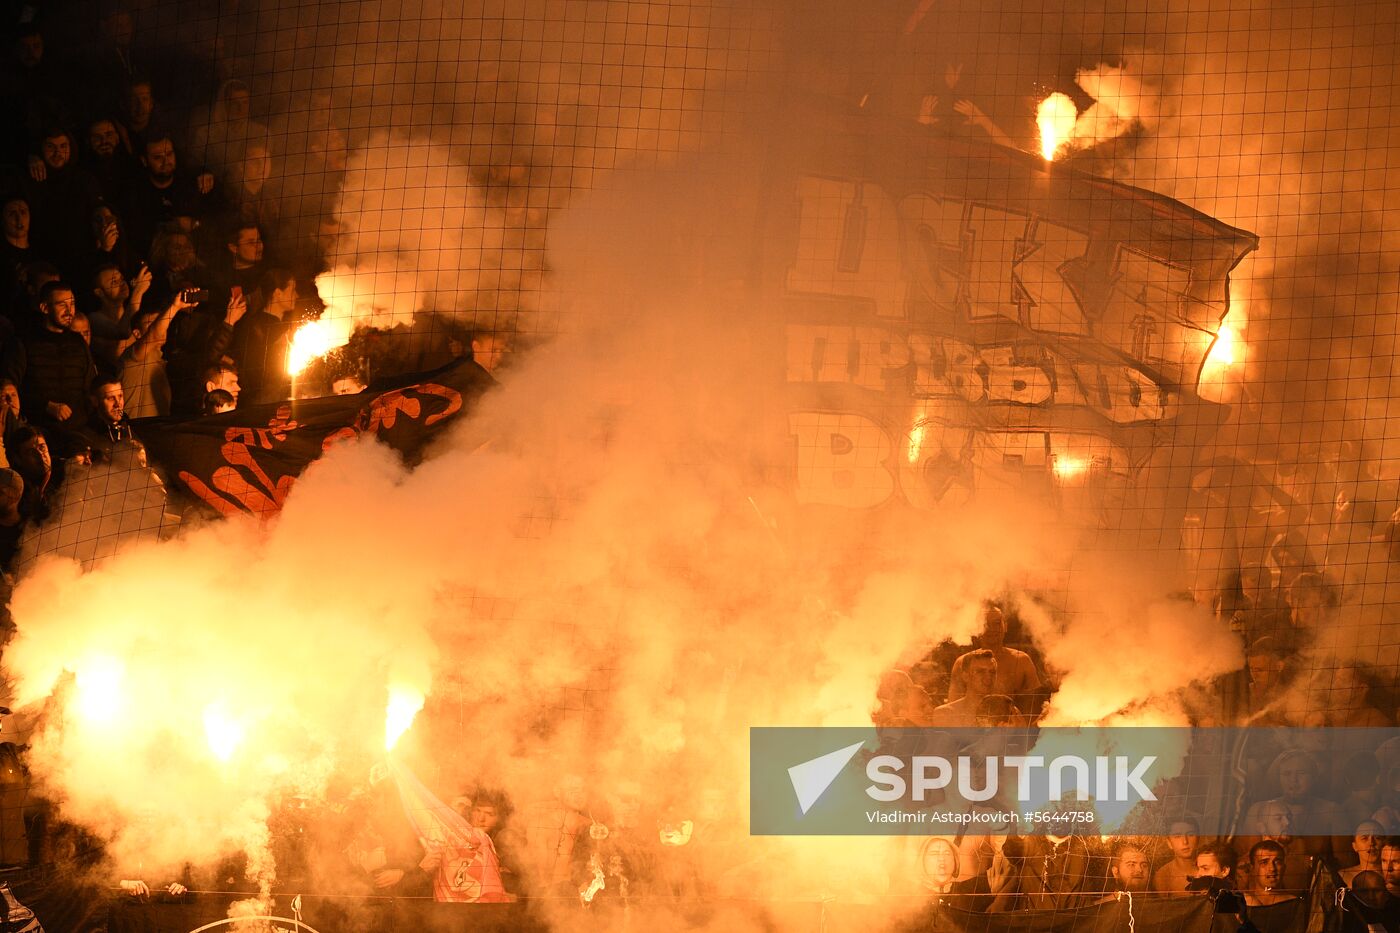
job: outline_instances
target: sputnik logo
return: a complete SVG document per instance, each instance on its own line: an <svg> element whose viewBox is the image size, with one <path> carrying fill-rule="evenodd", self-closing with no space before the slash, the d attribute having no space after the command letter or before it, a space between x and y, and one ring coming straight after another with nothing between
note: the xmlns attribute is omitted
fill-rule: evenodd
<svg viewBox="0 0 1400 933"><path fill-rule="evenodd" d="M803 762L787 769L803 815L807 813L831 785L842 770L863 746L864 742L857 742L851 745Z"/></svg>

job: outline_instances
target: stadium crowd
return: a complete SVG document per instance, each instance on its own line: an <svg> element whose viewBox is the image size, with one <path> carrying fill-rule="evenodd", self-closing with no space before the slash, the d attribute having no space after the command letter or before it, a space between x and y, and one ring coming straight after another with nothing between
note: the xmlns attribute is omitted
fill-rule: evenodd
<svg viewBox="0 0 1400 933"><path fill-rule="evenodd" d="M292 386L285 365L292 330L321 307L313 287L331 231L326 221L346 163L346 135L329 120L329 97L314 94L274 125L255 114L248 82L189 65L143 41L136 16L122 7L105 8L93 36L73 35L73 25L25 4L10 12L0 80L0 265L0 563L8 568L25 523L42 522L70 464L109 461L126 450L145 461L131 420L164 415L184 419L291 397ZM504 346L498 335L451 333L448 352L494 368ZM301 390L344 393L364 389L363 361L344 365ZM300 134L295 171L284 165L279 146L295 123ZM202 87L213 100L198 104Z"/></svg>
<svg viewBox="0 0 1400 933"><path fill-rule="evenodd" d="M327 217L347 152L346 134L321 118L326 102L312 94L300 114L317 128L300 172L279 170L278 140L285 132L256 114L248 82L232 76L208 88L208 104L144 51L132 13L107 9L92 43L64 48L35 17L11 23L0 75L0 409L0 563L10 561L25 523L44 521L47 501L69 465L140 454L138 418L196 417L290 397L284 365L290 332L318 306L310 294L331 227L289 224L288 217ZM938 898L960 894L959 906L990 911L1081 906L1121 892L1181 895L1227 887L1242 892L1248 906L1269 906L1304 894L1319 863L1335 866L1360 904L1388 929L1400 929L1400 749L1383 747L1326 766L1314 749L1284 748L1257 763L1250 784L1261 789L1232 838L1207 838L1185 814L1159 839L1089 835L920 839L908 859L891 868L891 891ZM747 883L746 868L732 856L746 827L718 796L692 802L693 812L650 810L639 785L595 793L576 776L562 780L551 799L516 810L510 795L494 788L465 791L455 804L464 820L490 836L510 894L606 900L739 893ZM1311 634L1323 624L1333 600L1321 575L1306 569L1283 541L1267 565L1248 566L1215 608L1248 644L1242 717L1257 725L1391 726L1361 672L1345 663L1299 666ZM873 720L877 728L1009 726L1033 724L1055 686L1032 652L1007 644L1016 621L990 605L976 646L939 645L881 678ZM430 896L438 864L397 817L382 788L318 824L364 892ZM465 334L456 345L490 370L501 346L491 334ZM282 817L303 841L306 816L289 805ZM960 101L956 113L974 121L981 113Z"/></svg>
<svg viewBox="0 0 1400 933"><path fill-rule="evenodd" d="M1350 921L1395 930L1400 922L1400 741L1342 749L1325 732L1288 733L1281 728L1255 730L1245 758L1247 798L1231 834L1202 835L1188 794L1178 793L1177 815L1151 834L1115 836L1080 827L1063 835L935 837L920 841L918 853L894 874L894 889L931 891L946 902L972 910L1067 909L1130 894L1178 895L1237 892L1244 907L1266 907L1306 896L1320 877L1350 890L1344 900ZM1208 693L1215 701L1193 711L1197 725L1262 725L1285 727L1394 725L1381 709L1390 705L1356 666L1318 652L1316 635L1326 627L1335 601L1321 575L1307 569L1280 538L1265 565L1248 567L1211 602L1221 623L1239 633L1246 645L1247 669L1220 679ZM911 653L913 660L888 671L879 683L872 719L877 729L1032 726L1038 721L1055 689L1053 672L1043 671L1029 643L1022 650L1006 643L1021 626L997 605L986 605L981 633L972 645L943 644Z"/></svg>

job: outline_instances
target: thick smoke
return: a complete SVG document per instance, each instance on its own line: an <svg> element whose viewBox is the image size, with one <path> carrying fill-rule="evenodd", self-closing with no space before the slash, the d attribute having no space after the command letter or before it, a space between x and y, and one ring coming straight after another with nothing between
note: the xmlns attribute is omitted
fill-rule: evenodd
<svg viewBox="0 0 1400 933"><path fill-rule="evenodd" d="M1215 503L1198 511L1204 527L1226 528L1224 539L1205 540L1229 552L1222 578L1235 566L1269 566L1286 586L1297 565L1322 571L1342 602L1318 650L1320 666L1331 666L1333 653L1383 666L1375 675L1392 681L1396 658L1373 648L1395 622L1387 614L1385 588L1395 575L1390 547L1400 465L1392 442L1397 275L1400 243L1384 219L1395 207L1400 190L1392 170L1397 120L1393 68L1397 10L1383 3L1333 8L1297 3L1273 3L1243 8L1167 4L1152 10L1166 26L1142 51L1124 54L1129 67L1147 75L1166 105L1132 149L1113 164L1121 178L1170 195L1262 237L1261 250L1236 272L1234 317L1242 332L1244 361L1228 375L1224 398L1233 404L1231 418L1206 457L1232 457L1259 466L1252 501L1245 502L1234 470L1217 473L1210 483ZM1145 22L1135 17L1126 20L1129 34Z"/></svg>
<svg viewBox="0 0 1400 933"><path fill-rule="evenodd" d="M77 674L34 744L34 764L72 817L111 835L115 860L149 874L238 847L262 851L268 802L277 793L323 794L332 771L378 754L389 690L440 685L401 751L444 798L480 779L544 801L565 767L586 775L600 801L636 781L654 807L695 812L708 795L743 830L748 725L868 723L878 676L918 644L973 635L980 600L1013 593L1060 687L1051 721L1184 722L1183 687L1239 666L1238 644L1201 609L1166 598L1186 577L1112 548L1041 503L1008 496L933 515L809 515L789 505L770 466L786 438L765 417L782 370L765 309L743 287L763 136L735 103L787 80L898 112L900 75L880 75L873 54L904 18L892 3L848 26L849 9L760 16L703 4L577 3L507 17L445 4L410 15L391 2L262 9L290 19L245 50L260 97L287 126L312 102L329 114L314 146L279 152L286 180L316 192L335 174L337 198L294 222L326 234L333 309L378 324L445 312L482 327L554 333L424 465L410 472L370 442L340 446L305 475L275 523L225 522L121 553L86 575L64 560L42 561L20 584L13 606L20 634L5 656L30 702ZM1380 295L1360 247L1381 245L1378 209L1328 170L1327 140L1372 144L1281 89L1260 91L1271 124L1254 126L1249 73L1291 75L1292 58L1214 47L1213 20L1176 19L1157 72L1099 64L1146 39L1127 17L1084 24L1116 42L1089 42L1053 29L1026 56L1006 51L1030 40L965 10L938 12L970 36L962 89L1011 102L997 118L1032 147L1028 120L1058 57L1095 73L1101 103L1132 74L1160 89L1163 105L1105 108L1144 129L1119 171L1279 243L1252 266L1250 331L1254 411L1317 412L1361 404L1346 397L1293 400L1279 394L1307 320L1297 310L1320 274L1345 273L1351 323ZM806 842L743 850L766 855L723 890L819 897L833 890L883 893L884 846L851 878L852 847ZM450 731L462 750L442 752L444 683L467 685ZM1336 229L1304 237L1298 224L1315 211ZM951 58L946 35L930 40L929 58ZM343 132L348 161L326 158ZM1371 348L1380 329L1345 338ZM292 176L319 158L323 175Z"/></svg>

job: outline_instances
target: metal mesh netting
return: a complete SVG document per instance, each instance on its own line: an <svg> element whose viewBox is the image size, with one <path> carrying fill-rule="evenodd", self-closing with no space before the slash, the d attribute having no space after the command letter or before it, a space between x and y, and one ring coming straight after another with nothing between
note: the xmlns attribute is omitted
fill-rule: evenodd
<svg viewBox="0 0 1400 933"><path fill-rule="evenodd" d="M436 675L404 754L443 803L486 799L514 814L497 840L515 892L556 925L654 917L695 929L720 926L1197 929L1238 919L1174 895L1212 859L1252 899L1262 929L1342 928L1356 917L1330 908L1337 879L1354 885L1358 917L1400 892L1396 777L1390 747L1199 747L1164 793L1184 818L1150 837L954 839L942 848L754 840L744 828L745 727L770 724L987 725L1393 726L1400 645L1393 590L1400 544L1400 451L1391 432L1396 287L1394 5L1257 2L1077 4L373 1L149 2L12 4L3 186L31 212L35 243L6 253L7 316L28 359L45 276L70 284L90 329L90 358L118 384L159 459L50 431L55 470L7 431L7 459L27 484L54 484L16 539L17 622L64 618L76 672L105 637L77 594L119 584L131 607L187 601L293 668L316 657L255 633L272 596L240 624L219 615L269 579L313 644L336 642L313 601L284 595L312 578L337 591L337 663L376 690L374 699L316 696L363 735L395 662L345 663L358 641ZM77 758L36 739L35 777L72 812L37 804L16 757L0 830L0 862L38 869L92 847L50 827L95 824ZM411 450L415 481L378 462L302 470L337 438L454 416ZM217 347L162 312L189 288L230 332ZM427 398L469 365L498 383L479 408ZM298 333L320 323L340 335L302 370L287 371ZM21 679L56 673L64 648L22 638ZM135 282L147 266L145 310L103 293L104 273ZM321 428L296 467L269 465L288 436ZM211 503L237 530L219 547L202 542ZM1221 841L1187 829L1224 807L1234 822ZM232 372L237 408L199 425ZM304 799L334 809L333 782L318 770ZM314 553L372 567L357 575L287 556ZM6 366L22 397L45 399L33 371ZM298 891L330 897L325 876L306 866ZM1278 845L1287 880L1262 884L1271 847ZM125 811L95 832L113 841L140 815ZM364 393L333 425L326 396ZM197 582L185 591L138 585L166 573ZM183 680L169 706L208 710ZM201 430L213 460L179 459ZM44 732L29 715L15 718L21 741ZM73 149L67 168L48 150L63 136ZM354 743L326 738L318 763ZM377 594L392 576L413 598ZM420 923L380 911L368 925ZM175 188L159 183L168 143Z"/></svg>

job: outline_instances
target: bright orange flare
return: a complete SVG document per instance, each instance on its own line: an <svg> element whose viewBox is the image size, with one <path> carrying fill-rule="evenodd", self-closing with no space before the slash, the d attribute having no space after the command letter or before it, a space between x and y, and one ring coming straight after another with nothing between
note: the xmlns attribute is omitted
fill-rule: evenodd
<svg viewBox="0 0 1400 933"><path fill-rule="evenodd" d="M1246 349L1241 334L1242 317L1232 308L1221 321L1218 332L1208 351L1200 377L1201 382L1220 382L1235 364L1242 362Z"/></svg>
<svg viewBox="0 0 1400 933"><path fill-rule="evenodd" d="M348 343L351 333L351 322L345 319L324 318L304 322L293 334L288 354L287 366L288 374L298 376L310 362Z"/></svg>
<svg viewBox="0 0 1400 933"><path fill-rule="evenodd" d="M425 697L421 690L400 684L389 687L389 696L385 721L385 751L392 750L402 735L412 724L417 713L424 705Z"/></svg>
<svg viewBox="0 0 1400 933"><path fill-rule="evenodd" d="M1207 365L1222 366L1228 366L1236 362L1236 345L1237 337L1233 328L1223 323L1207 357L1206 361Z"/></svg>
<svg viewBox="0 0 1400 933"><path fill-rule="evenodd" d="M1039 128L1042 155L1047 160L1053 160L1058 149L1072 136L1078 114L1076 106L1070 96L1057 92L1050 95L1039 104L1037 111L1037 124Z"/></svg>
<svg viewBox="0 0 1400 933"><path fill-rule="evenodd" d="M1083 475L1089 470L1090 463L1087 458L1077 457L1070 455L1057 454L1053 457L1052 470L1057 479L1064 480L1076 478Z"/></svg>
<svg viewBox="0 0 1400 933"><path fill-rule="evenodd" d="M116 719L125 703L123 684L125 677L125 667L119 659L104 654L90 657L78 665L75 675L76 681L76 708L83 718L94 723L107 723Z"/></svg>
<svg viewBox="0 0 1400 933"><path fill-rule="evenodd" d="M244 729L242 724L232 717L221 703L211 703L204 709L203 720L207 741L211 751L220 761L228 762L244 738Z"/></svg>
<svg viewBox="0 0 1400 933"><path fill-rule="evenodd" d="M907 453L908 460L910 464L917 464L919 460L921 453L925 430L924 424L920 423L915 426L910 432Z"/></svg>

